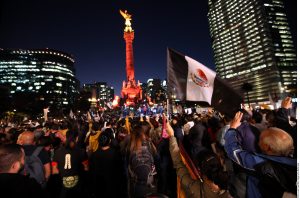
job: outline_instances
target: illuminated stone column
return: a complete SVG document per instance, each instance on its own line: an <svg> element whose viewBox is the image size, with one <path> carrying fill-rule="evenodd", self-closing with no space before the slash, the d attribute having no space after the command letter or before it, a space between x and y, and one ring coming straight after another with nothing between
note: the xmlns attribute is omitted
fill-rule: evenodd
<svg viewBox="0 0 300 198"><path fill-rule="evenodd" d="M133 47L132 45L134 37L134 32L124 32L124 37L126 45L126 68L127 80L128 82L132 82L135 81L134 73L134 69L133 52Z"/></svg>

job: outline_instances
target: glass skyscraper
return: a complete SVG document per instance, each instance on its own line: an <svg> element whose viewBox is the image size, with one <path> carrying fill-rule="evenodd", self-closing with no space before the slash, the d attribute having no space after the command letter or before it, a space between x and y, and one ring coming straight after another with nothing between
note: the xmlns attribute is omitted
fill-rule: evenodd
<svg viewBox="0 0 300 198"><path fill-rule="evenodd" d="M230 82L235 89L242 92L241 86L245 83L250 83L254 89L249 94L251 102L263 102L268 101L270 96L275 99L288 94L295 94L296 81L297 70L296 55L285 10L283 0L209 0L208 5L209 9L208 14L209 23L217 75Z"/></svg>
<svg viewBox="0 0 300 198"><path fill-rule="evenodd" d="M109 102L112 102L114 98L114 89L112 86L108 86L106 82L96 82L92 84L84 84L83 87L84 90L92 92L94 88L95 90L95 96L98 101L98 102L101 107L105 107L106 106L105 104Z"/></svg>
<svg viewBox="0 0 300 198"><path fill-rule="evenodd" d="M47 49L25 50L20 49L14 50L8 50L0 49L0 85L8 88L12 96L19 92L30 93L34 93L39 96L41 100L45 100L50 106L55 105L58 107L66 106L73 103L76 95L79 89L79 82L75 77L74 59L69 54L55 50Z"/></svg>

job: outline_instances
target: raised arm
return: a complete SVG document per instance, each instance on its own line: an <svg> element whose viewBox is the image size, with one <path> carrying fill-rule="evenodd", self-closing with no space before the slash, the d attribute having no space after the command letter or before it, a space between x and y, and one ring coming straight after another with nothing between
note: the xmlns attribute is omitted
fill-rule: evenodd
<svg viewBox="0 0 300 198"><path fill-rule="evenodd" d="M225 143L224 147L230 159L231 159L244 168L252 170L254 170L254 166L264 161L265 160L261 158L250 152L243 150L239 141L238 140L236 133L237 132L237 128L240 126L243 113L239 112L238 111L230 124L230 128L229 129L226 133L224 139L225 139Z"/></svg>
<svg viewBox="0 0 300 198"><path fill-rule="evenodd" d="M180 180L180 182L183 188L187 194L187 197L200 197L200 180L194 180L192 179L190 174L183 162L182 162L179 149L176 138L174 136L174 132L172 127L171 127L169 122L167 122L166 125L166 130L170 138L169 139L169 148L171 155L173 163L173 165L176 170L177 176Z"/></svg>

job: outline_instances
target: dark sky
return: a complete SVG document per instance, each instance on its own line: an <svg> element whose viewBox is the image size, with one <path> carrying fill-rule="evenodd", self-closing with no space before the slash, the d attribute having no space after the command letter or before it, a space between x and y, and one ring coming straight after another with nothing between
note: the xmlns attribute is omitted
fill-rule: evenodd
<svg viewBox="0 0 300 198"><path fill-rule="evenodd" d="M119 9L127 9L132 16L132 26L135 32L135 39L133 44L134 56L135 78L143 82L150 78L166 79L166 51L167 47L173 48L195 59L213 69L214 65L208 26L207 11L207 0L190 0L180 1L162 0L158 1L150 0L101 0L96 1L84 0L0 0L0 48L16 48L20 49L49 48L60 50L73 55L75 59L76 75L82 84L96 81L107 82L116 89L115 94L120 95L122 81L126 79L125 68L125 43L123 39L124 20L119 13ZM296 41L296 0L287 0L286 4L294 38Z"/></svg>

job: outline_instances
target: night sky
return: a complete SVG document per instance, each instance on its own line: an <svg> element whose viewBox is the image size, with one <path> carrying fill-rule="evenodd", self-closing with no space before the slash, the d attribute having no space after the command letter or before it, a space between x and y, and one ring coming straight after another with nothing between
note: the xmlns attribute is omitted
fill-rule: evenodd
<svg viewBox="0 0 300 198"><path fill-rule="evenodd" d="M125 42L123 38L124 20L119 13L119 9L126 10L132 15L132 26L135 32L135 37L133 45L134 55L135 79L145 83L148 78L166 79L166 55L167 47L173 48L195 59L213 69L215 68L209 33L207 14L208 7L207 0L192 0L178 1L162 0L158 1L142 0L101 0L96 1L84 0L0 0L0 48L21 49L33 49L50 48L66 52L73 55L75 59L76 76L81 83L106 82L115 88L115 94L120 95L122 81L126 79L125 66ZM286 0L286 4L294 41L296 41L296 0Z"/></svg>

